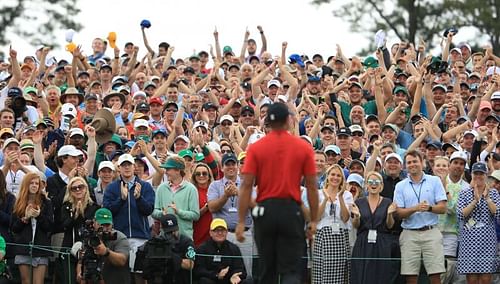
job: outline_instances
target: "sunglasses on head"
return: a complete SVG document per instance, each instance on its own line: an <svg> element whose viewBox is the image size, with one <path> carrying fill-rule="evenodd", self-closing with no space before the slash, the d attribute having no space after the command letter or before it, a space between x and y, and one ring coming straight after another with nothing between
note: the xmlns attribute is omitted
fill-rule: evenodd
<svg viewBox="0 0 500 284"><path fill-rule="evenodd" d="M370 185L379 185L383 182L377 179L370 179L366 182Z"/></svg>
<svg viewBox="0 0 500 284"><path fill-rule="evenodd" d="M80 184L80 185L71 186L70 190L73 192L77 192L82 190L85 189L85 185L84 184Z"/></svg>

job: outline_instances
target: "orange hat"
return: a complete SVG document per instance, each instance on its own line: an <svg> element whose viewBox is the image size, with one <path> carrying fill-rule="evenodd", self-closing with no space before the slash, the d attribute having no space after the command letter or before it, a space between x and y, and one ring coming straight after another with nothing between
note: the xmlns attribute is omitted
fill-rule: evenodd
<svg viewBox="0 0 500 284"><path fill-rule="evenodd" d="M108 39L110 46L110 47L114 49L116 46L116 42L117 36L115 32L110 32L108 35L107 39Z"/></svg>
<svg viewBox="0 0 500 284"><path fill-rule="evenodd" d="M25 63L24 65L23 63L20 69L22 70L26 68L28 68L31 72L33 69L30 65Z"/></svg>

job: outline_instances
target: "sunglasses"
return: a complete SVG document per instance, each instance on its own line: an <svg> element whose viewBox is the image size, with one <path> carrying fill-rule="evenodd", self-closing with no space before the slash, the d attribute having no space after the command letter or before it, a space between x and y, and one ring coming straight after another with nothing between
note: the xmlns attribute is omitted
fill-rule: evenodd
<svg viewBox="0 0 500 284"><path fill-rule="evenodd" d="M367 181L368 185L379 185L383 182L381 180L375 179L370 179Z"/></svg>
<svg viewBox="0 0 500 284"><path fill-rule="evenodd" d="M361 132L354 132L353 131L352 136L362 137L363 135L363 133Z"/></svg>
<svg viewBox="0 0 500 284"><path fill-rule="evenodd" d="M233 124L230 122L224 122L220 124L223 126L229 126Z"/></svg>
<svg viewBox="0 0 500 284"><path fill-rule="evenodd" d="M228 154L233 152L230 150L221 150L222 155L223 154Z"/></svg>
<svg viewBox="0 0 500 284"><path fill-rule="evenodd" d="M84 189L85 189L86 186L82 184L79 185L71 186L70 190L73 192L78 192Z"/></svg>
<svg viewBox="0 0 500 284"><path fill-rule="evenodd" d="M210 174L206 171L202 171L204 172L195 172L195 176L200 177L200 176L204 176L206 177Z"/></svg>
<svg viewBox="0 0 500 284"><path fill-rule="evenodd" d="M165 110L165 111L170 112L177 112L177 109L172 109L168 108L166 109Z"/></svg>

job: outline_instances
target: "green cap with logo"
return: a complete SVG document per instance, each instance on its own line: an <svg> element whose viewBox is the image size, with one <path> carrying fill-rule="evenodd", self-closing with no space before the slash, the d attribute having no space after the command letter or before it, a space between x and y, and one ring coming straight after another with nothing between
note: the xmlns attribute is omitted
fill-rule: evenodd
<svg viewBox="0 0 500 284"><path fill-rule="evenodd" d="M113 224L113 219L112 214L110 210L106 208L99 208L95 213L95 219L97 223L101 225L108 224Z"/></svg>

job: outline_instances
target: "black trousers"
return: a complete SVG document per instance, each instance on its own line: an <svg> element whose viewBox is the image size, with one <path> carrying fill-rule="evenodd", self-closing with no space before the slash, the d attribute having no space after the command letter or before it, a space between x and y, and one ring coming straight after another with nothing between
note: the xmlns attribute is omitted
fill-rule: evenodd
<svg viewBox="0 0 500 284"><path fill-rule="evenodd" d="M293 200L287 199L268 199L258 204L260 208L253 210L259 214L254 215L254 231L255 239L259 254L259 284L269 284L284 283L291 284L300 283L301 275L301 259L304 255L305 247L305 242L304 219L300 206Z"/></svg>

